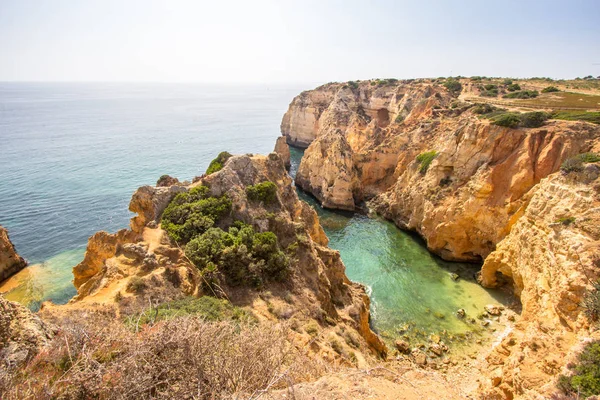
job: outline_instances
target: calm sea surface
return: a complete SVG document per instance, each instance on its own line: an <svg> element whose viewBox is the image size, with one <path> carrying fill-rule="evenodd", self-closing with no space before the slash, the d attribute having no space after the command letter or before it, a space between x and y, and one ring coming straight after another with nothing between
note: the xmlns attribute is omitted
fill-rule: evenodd
<svg viewBox="0 0 600 400"><path fill-rule="evenodd" d="M32 265L12 280L8 298L22 302L34 309L45 299L64 304L74 293L71 268L82 260L88 237L100 229L112 232L127 227L131 214L127 209L131 194L141 185L154 184L160 175L169 174L183 180L202 174L210 162L219 152L268 154L273 149L282 116L293 97L307 88L299 86L207 86L188 84L52 84L0 83L0 224L7 228L17 249ZM449 341L468 332L480 333L479 325L458 320L453 313L463 307L471 317L481 312L485 304L510 301L504 293L484 290L473 281L473 265L444 262L429 254L420 241L385 221L364 216L323 210L309 195L299 194L318 211L332 248L339 250L350 278L367 285L371 294L374 327L389 340L402 335L422 342L432 333L440 333ZM293 149L293 174L303 152ZM449 273L457 273L461 279L453 281Z"/></svg>

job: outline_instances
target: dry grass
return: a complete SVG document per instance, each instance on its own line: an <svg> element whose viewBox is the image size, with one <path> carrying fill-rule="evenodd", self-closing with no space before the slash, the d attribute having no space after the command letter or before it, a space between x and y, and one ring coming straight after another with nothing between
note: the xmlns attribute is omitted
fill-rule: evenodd
<svg viewBox="0 0 600 400"><path fill-rule="evenodd" d="M215 399L241 398L248 399L264 398L273 389L291 388L297 382L315 379L325 372L325 367L313 361L289 343L290 329L285 325L247 325L231 322L208 322L200 318L187 316L161 322L136 334L116 320L96 318L81 314L60 322L63 329L48 348L39 354L27 365L11 375L0 372L0 397L4 399L138 399L142 398Z"/></svg>

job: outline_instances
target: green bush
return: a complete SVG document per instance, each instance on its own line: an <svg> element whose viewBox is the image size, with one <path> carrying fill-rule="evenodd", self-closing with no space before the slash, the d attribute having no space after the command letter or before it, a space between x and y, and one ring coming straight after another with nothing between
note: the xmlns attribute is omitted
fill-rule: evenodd
<svg viewBox="0 0 600 400"><path fill-rule="evenodd" d="M516 83L515 83L508 84L507 89L507 90L511 92L520 91L521 89L520 85Z"/></svg>
<svg viewBox="0 0 600 400"><path fill-rule="evenodd" d="M573 372L571 376L560 375L558 383L559 388L567 394L576 394L582 398L600 394L600 341L588 343L578 357L578 362L570 368Z"/></svg>
<svg viewBox="0 0 600 400"><path fill-rule="evenodd" d="M288 256L280 250L276 235L272 232L256 233L250 225L238 224L239 227L230 227L228 233L219 228L212 228L189 242L185 248L185 254L203 273L220 274L224 277L228 285L235 286L249 283L257 287L261 286L265 280L282 280L287 276L290 262Z"/></svg>
<svg viewBox="0 0 600 400"><path fill-rule="evenodd" d="M557 87L553 86L549 86L545 88L540 92L545 93L558 92L560 91Z"/></svg>
<svg viewBox="0 0 600 400"><path fill-rule="evenodd" d="M593 284L593 289L587 292L584 297L582 306L586 315L591 321L596 322L600 319L600 281Z"/></svg>
<svg viewBox="0 0 600 400"><path fill-rule="evenodd" d="M531 128L543 126L544 122L550 117L549 113L537 111L535 112L531 112L525 113L520 115L521 123L520 121L520 126Z"/></svg>
<svg viewBox="0 0 600 400"><path fill-rule="evenodd" d="M483 86L486 91L495 90L497 91L498 89L497 85L491 84L487 84Z"/></svg>
<svg viewBox="0 0 600 400"><path fill-rule="evenodd" d="M499 93L497 88L493 88L495 89L487 90L480 92L480 95L486 97L497 97Z"/></svg>
<svg viewBox="0 0 600 400"><path fill-rule="evenodd" d="M127 285L126 290L129 292L137 293L138 294L144 292L147 287L147 285L143 278L141 278L137 276L133 276L129 281Z"/></svg>
<svg viewBox="0 0 600 400"><path fill-rule="evenodd" d="M522 91L516 91L512 93L507 94L503 96L504 98L515 99L528 99L537 97L540 94L536 91L524 90Z"/></svg>
<svg viewBox="0 0 600 400"><path fill-rule="evenodd" d="M514 113L504 113L492 119L492 123L496 125L505 127L514 128L518 127L521 122L521 119L519 115Z"/></svg>
<svg viewBox="0 0 600 400"><path fill-rule="evenodd" d="M254 201L262 201L266 203L271 203L277 200L277 187L274 183L269 181L266 181L255 185L251 185L247 186L246 191L248 198Z"/></svg>
<svg viewBox="0 0 600 400"><path fill-rule="evenodd" d="M230 153L226 152L222 152L213 160L212 160L206 172L207 176L213 173L221 170L228 159L233 156Z"/></svg>
<svg viewBox="0 0 600 400"><path fill-rule="evenodd" d="M561 171L566 173L575 172L579 172L583 171L584 163L600 162L600 155L595 153L587 152L589 153L583 153L565 160L561 166Z"/></svg>
<svg viewBox="0 0 600 400"><path fill-rule="evenodd" d="M421 174L425 174L429 167L431 163L436 157L438 154L438 152L434 150L419 154L416 158L416 160L420 165L419 170Z"/></svg>
<svg viewBox="0 0 600 400"><path fill-rule="evenodd" d="M474 107L473 108L473 112L476 114L487 114L492 112L496 110L497 108L489 104L485 103L483 104L478 104Z"/></svg>
<svg viewBox="0 0 600 400"><path fill-rule="evenodd" d="M556 222L565 226L569 226L570 225L576 221L575 217L569 216L567 217L563 217L558 219Z"/></svg>
<svg viewBox="0 0 600 400"><path fill-rule="evenodd" d="M205 232L210 228L220 219L230 212L232 204L230 199L225 195L218 197L211 197L207 186L198 186L185 193L181 193L176 196L164 210L161 221L161 226L168 234L171 239L181 244L185 244L195 237Z"/></svg>
<svg viewBox="0 0 600 400"><path fill-rule="evenodd" d="M395 119L395 123L398 123L399 124L403 122L405 118L404 117L403 115L399 114L398 114Z"/></svg>
<svg viewBox="0 0 600 400"><path fill-rule="evenodd" d="M509 78L505 79L504 78L503 83L504 85L508 86L513 84L513 80L511 79L507 79Z"/></svg>
<svg viewBox="0 0 600 400"><path fill-rule="evenodd" d="M356 81L350 81L346 84L352 89L357 89L359 85L358 84Z"/></svg>
<svg viewBox="0 0 600 400"><path fill-rule="evenodd" d="M568 159L563 162L560 169L565 173L578 172L584 171L583 170L583 163L580 159L576 157L573 157Z"/></svg>
<svg viewBox="0 0 600 400"><path fill-rule="evenodd" d="M461 93L462 87L461 83L457 80L449 77L443 85L454 95L457 95Z"/></svg>

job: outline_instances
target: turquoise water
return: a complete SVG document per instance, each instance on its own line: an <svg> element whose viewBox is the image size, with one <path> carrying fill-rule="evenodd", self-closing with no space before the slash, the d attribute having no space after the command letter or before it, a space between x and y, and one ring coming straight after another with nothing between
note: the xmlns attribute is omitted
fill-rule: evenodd
<svg viewBox="0 0 600 400"><path fill-rule="evenodd" d="M7 296L35 304L48 299L62 304L76 292L71 284L71 268L81 260L89 236L100 230L112 232L127 227L130 216L128 205L132 193L141 185L154 184L159 176L166 173L184 179L190 179L204 172L210 161L223 150L235 153L267 153L273 150L282 116L292 98L308 87L294 86L212 86L188 84L105 84L63 83L0 83L0 224L6 227L18 252L41 272L30 275L28 282Z"/></svg>
<svg viewBox="0 0 600 400"><path fill-rule="evenodd" d="M299 196L313 206L319 215L321 223L329 239L329 247L340 251L349 279L365 284L368 288L372 302L372 326L385 338L391 340L405 335L413 343L426 342L431 334L438 335L448 342L462 342L466 338L479 336L489 338L478 320L474 323L456 317L456 311L461 308L465 310L468 317L474 317L483 312L486 304L507 304L513 300L510 294L499 290L486 290L476 283L474 275L479 269L479 265L460 263L446 262L428 252L421 239L411 234L401 231L388 221L359 214L336 212L321 208L313 197L299 190ZM291 174L294 176L304 151L292 148L292 165ZM451 279L453 273L459 276L458 280Z"/></svg>

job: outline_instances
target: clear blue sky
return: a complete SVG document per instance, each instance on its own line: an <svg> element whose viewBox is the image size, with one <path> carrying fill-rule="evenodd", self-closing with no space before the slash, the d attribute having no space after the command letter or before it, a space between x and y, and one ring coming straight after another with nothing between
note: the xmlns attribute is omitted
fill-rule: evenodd
<svg viewBox="0 0 600 400"><path fill-rule="evenodd" d="M321 82L388 77L406 78L457 75L509 76L513 77L546 76L561 78L600 74L600 49L600 0L562 1L417 0L411 1L244 0L239 1L159 0L0 0L0 81L148 81L171 82Z"/></svg>

